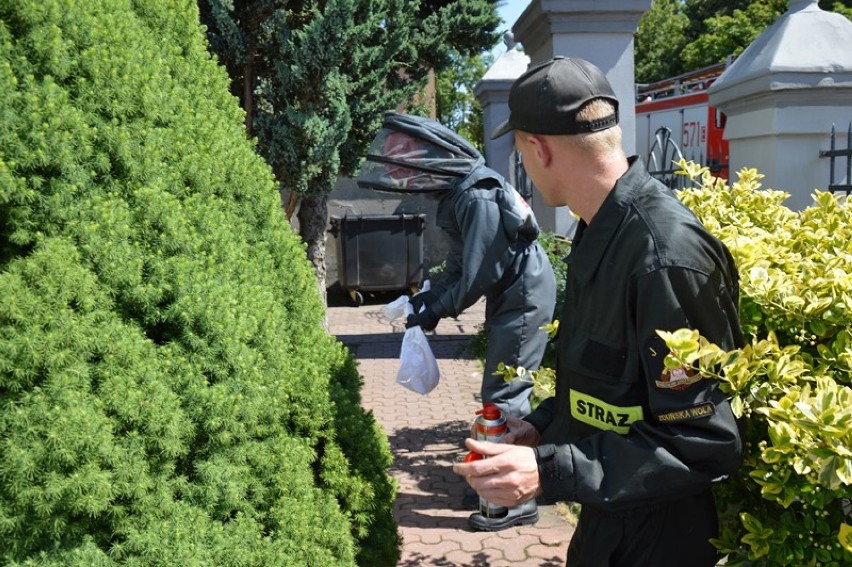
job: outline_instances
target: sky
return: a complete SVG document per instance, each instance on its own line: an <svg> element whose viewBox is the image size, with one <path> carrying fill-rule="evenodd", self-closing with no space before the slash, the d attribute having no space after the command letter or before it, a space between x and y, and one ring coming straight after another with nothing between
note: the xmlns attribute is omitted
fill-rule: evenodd
<svg viewBox="0 0 852 567"><path fill-rule="evenodd" d="M498 29L503 30L511 30L511 28L526 8L530 4L531 0L503 0L502 5L498 7L498 13L504 21ZM506 51L506 47L501 38L496 46L492 49L492 53L495 59Z"/></svg>

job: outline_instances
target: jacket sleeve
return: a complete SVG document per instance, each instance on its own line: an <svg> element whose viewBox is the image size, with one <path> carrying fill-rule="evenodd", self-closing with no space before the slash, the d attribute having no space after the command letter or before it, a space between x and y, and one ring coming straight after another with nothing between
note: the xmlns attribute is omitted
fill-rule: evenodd
<svg viewBox="0 0 852 567"><path fill-rule="evenodd" d="M742 341L737 312L737 285L718 273L710 275L686 268L666 268L641 277L635 288L635 320L631 321L637 337L641 386L647 394L642 419L633 423L625 436L612 431L598 431L576 443L543 445L536 449L542 486L547 500L568 500L610 509L620 509L672 498L706 489L712 481L734 473L741 463L742 445L738 427L727 398L719 388L717 381L690 374L688 370L664 372L663 362L667 349L654 330L672 331L684 327L698 329L701 334L724 349L738 348Z"/></svg>
<svg viewBox="0 0 852 567"><path fill-rule="evenodd" d="M461 245L461 258L451 253L452 258L448 259L448 270L447 277L441 278L438 284L442 292L431 308L441 318L449 316L455 317L478 300L494 285L499 282L507 266L511 261L514 251L503 228L499 204L493 200L473 193L469 198L464 200L457 205L455 215L459 226Z"/></svg>
<svg viewBox="0 0 852 567"><path fill-rule="evenodd" d="M541 401L537 407L530 414L522 419L533 425L539 433L543 432L552 421L555 409L555 398L552 396Z"/></svg>

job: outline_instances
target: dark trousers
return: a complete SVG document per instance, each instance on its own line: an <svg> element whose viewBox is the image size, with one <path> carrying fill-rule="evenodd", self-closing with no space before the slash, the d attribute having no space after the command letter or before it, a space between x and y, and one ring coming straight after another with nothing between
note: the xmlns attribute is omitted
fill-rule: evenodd
<svg viewBox="0 0 852 567"><path fill-rule="evenodd" d="M549 339L548 333L540 328L553 322L556 292L555 277L545 252L535 241L522 250L516 274L513 279L501 283L499 293L487 296L485 326L487 345L481 391L482 403L494 403L506 414L517 417L524 417L531 412L530 396L532 392L532 383L528 376L521 380L506 381L503 376L494 374L500 364L534 370L539 368Z"/></svg>
<svg viewBox="0 0 852 567"><path fill-rule="evenodd" d="M582 509L577 527L570 543L567 555L567 567L714 567L719 559L718 551L709 543L708 539L718 537L718 518L712 492L708 490L697 495L691 496L660 506L653 506L621 513L605 512L586 507Z"/></svg>

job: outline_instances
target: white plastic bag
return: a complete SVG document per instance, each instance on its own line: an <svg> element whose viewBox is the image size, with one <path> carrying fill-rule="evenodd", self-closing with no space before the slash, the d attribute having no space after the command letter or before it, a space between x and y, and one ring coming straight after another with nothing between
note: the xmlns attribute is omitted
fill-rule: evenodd
<svg viewBox="0 0 852 567"><path fill-rule="evenodd" d="M405 330L400 355L400 366L395 381L408 389L423 395L427 394L433 390L438 384L440 377L438 365L424 332L418 325ZM413 312L408 296L403 295L385 307L385 314L391 321L404 316L405 318Z"/></svg>

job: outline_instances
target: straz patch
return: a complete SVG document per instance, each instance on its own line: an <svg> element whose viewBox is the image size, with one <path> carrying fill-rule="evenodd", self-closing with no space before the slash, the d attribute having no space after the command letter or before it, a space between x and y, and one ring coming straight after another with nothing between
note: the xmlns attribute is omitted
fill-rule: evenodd
<svg viewBox="0 0 852 567"><path fill-rule="evenodd" d="M664 368L661 373L660 379L655 381L657 388L679 391L683 390L702 379L701 375L694 370L683 367L679 367L671 370Z"/></svg>
<svg viewBox="0 0 852 567"><path fill-rule="evenodd" d="M643 420L643 411L641 406L632 406L622 407L609 404L594 397L572 389L570 393L571 405L571 414L577 420L602 430L612 431L623 435L627 434L632 423Z"/></svg>
<svg viewBox="0 0 852 567"><path fill-rule="evenodd" d="M655 416L658 421L662 423L675 423L697 419L711 416L715 414L715 405L711 402L706 402L686 409L678 410L656 415Z"/></svg>

